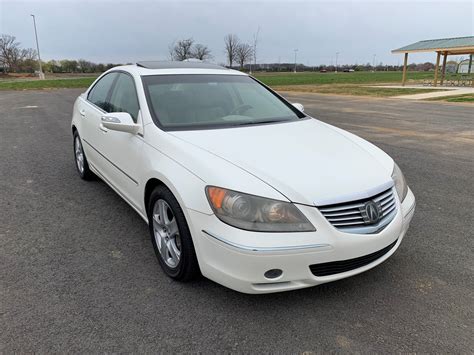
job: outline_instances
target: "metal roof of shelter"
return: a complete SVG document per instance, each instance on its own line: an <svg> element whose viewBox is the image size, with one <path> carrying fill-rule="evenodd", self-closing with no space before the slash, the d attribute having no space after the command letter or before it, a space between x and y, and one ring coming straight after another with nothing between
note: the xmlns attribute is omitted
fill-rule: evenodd
<svg viewBox="0 0 474 355"><path fill-rule="evenodd" d="M421 41L396 49L392 50L392 53L402 53L425 52L447 52L450 54L466 54L474 52L474 36L467 36L465 37L445 38L441 39L425 40Z"/></svg>

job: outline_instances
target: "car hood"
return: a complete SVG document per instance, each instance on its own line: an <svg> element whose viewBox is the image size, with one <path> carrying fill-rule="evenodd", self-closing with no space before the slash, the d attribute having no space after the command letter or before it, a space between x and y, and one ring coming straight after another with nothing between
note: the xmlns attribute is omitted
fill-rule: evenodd
<svg viewBox="0 0 474 355"><path fill-rule="evenodd" d="M223 159L237 166L271 186L291 201L298 203L318 206L348 201L368 197L392 186L391 174L393 167L393 160L381 150L364 140L349 133L314 119L306 119L300 121L221 129L172 132L174 136Z"/></svg>

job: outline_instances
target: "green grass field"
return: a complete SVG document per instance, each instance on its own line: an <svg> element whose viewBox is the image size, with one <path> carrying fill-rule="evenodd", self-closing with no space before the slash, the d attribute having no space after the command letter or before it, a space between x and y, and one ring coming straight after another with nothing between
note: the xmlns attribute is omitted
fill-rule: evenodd
<svg viewBox="0 0 474 355"><path fill-rule="evenodd" d="M446 98L446 101L451 102L463 102L474 103L474 94L466 94L468 95L463 95L452 97Z"/></svg>
<svg viewBox="0 0 474 355"><path fill-rule="evenodd" d="M297 85L273 86L274 89L278 91L290 91L305 92L325 94L340 95L368 96L379 97L386 97L415 94L437 91L436 89L427 89L405 88L387 88L373 87L361 85L349 84L327 84L325 85Z"/></svg>
<svg viewBox="0 0 474 355"><path fill-rule="evenodd" d="M358 72L346 73L342 72L336 73L303 72L301 73L259 73L254 76L269 86L298 85L313 85L336 84L370 84L393 83L401 83L402 77L402 72ZM433 73L427 72L409 72L407 76L408 81L415 81L419 82L425 79L429 79L433 77Z"/></svg>
<svg viewBox="0 0 474 355"><path fill-rule="evenodd" d="M474 94L465 94L463 95L456 96L438 97L430 99L428 100L432 101L442 101L459 103L473 103L474 105Z"/></svg>
<svg viewBox="0 0 474 355"><path fill-rule="evenodd" d="M91 85L95 78L96 77L78 77L80 78L56 79L48 79L44 80L32 79L30 80L18 79L15 81L10 80L8 81L0 81L0 90L21 90L42 89L65 88L85 88Z"/></svg>
<svg viewBox="0 0 474 355"><path fill-rule="evenodd" d="M326 73L312 72L292 73L285 72L283 73L257 73L255 77L270 86L280 91L294 91L346 95L386 97L408 94L413 94L430 91L429 89L397 88L376 88L367 86L373 84L395 84L401 82L402 72L378 72ZM47 80L29 79L0 80L0 90L19 90L67 88L87 88L95 79L94 75L89 77L48 78ZM428 72L408 72L408 83L419 83L424 79L431 79L434 73ZM468 98L459 100L470 101Z"/></svg>
<svg viewBox="0 0 474 355"><path fill-rule="evenodd" d="M394 83L401 82L402 72L370 72L336 73L303 72L301 73L258 73L254 76L269 86L310 85L345 84L354 84L363 85L367 84ZM58 88L69 88L88 87L94 79L94 77L79 77L75 78L67 78L49 79L41 81L37 79L21 79L4 81L0 81L0 89L7 90L41 89ZM410 72L408 76L408 80L420 81L427 78L431 78L433 74L428 72Z"/></svg>

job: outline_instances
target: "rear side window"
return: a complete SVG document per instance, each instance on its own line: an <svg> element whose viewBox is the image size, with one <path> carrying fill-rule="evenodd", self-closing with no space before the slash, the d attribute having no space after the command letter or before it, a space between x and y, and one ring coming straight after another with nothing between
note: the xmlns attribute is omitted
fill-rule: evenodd
<svg viewBox="0 0 474 355"><path fill-rule="evenodd" d="M129 75L120 73L115 85L109 101L110 102L109 106L110 112L126 112L130 114L136 123L139 109L138 99L137 97L136 90L133 78Z"/></svg>
<svg viewBox="0 0 474 355"><path fill-rule="evenodd" d="M110 106L107 100L110 90L118 74L119 73L109 73L101 78L94 86L90 91L87 98L90 102L107 112L110 112Z"/></svg>

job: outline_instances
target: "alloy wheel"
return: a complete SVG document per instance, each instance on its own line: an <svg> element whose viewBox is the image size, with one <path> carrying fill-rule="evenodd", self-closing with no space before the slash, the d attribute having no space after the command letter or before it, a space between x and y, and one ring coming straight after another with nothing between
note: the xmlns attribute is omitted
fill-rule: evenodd
<svg viewBox="0 0 474 355"><path fill-rule="evenodd" d="M179 263L181 256L181 241L177 222L172 210L166 201L162 199L158 199L154 204L152 218L155 241L163 261L171 268L176 268Z"/></svg>
<svg viewBox="0 0 474 355"><path fill-rule="evenodd" d="M84 155L82 147L80 140L78 136L76 136L74 142L74 147L76 162L77 167L80 173L83 174L84 172Z"/></svg>

